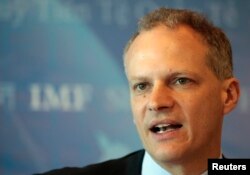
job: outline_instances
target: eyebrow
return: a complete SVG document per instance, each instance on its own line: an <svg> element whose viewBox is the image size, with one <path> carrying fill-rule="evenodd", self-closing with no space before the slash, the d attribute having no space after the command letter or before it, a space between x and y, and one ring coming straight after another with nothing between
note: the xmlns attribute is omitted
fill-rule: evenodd
<svg viewBox="0 0 250 175"><path fill-rule="evenodd" d="M133 83L138 82L145 82L149 81L149 79L145 77L131 77L133 78L129 79L128 80L129 85L133 85Z"/></svg>
<svg viewBox="0 0 250 175"><path fill-rule="evenodd" d="M183 71L179 71L168 73L165 75L164 74L164 78L168 78L175 77L182 75L189 75L193 76L197 78L200 78L200 75L196 73L189 71L185 70ZM137 76L132 76L129 80L129 82L136 81L148 81L150 80L150 76L149 78L145 76L141 75Z"/></svg>
<svg viewBox="0 0 250 175"><path fill-rule="evenodd" d="M144 76L133 76L129 79L132 81L135 80L139 80L143 81L148 80L148 78Z"/></svg>

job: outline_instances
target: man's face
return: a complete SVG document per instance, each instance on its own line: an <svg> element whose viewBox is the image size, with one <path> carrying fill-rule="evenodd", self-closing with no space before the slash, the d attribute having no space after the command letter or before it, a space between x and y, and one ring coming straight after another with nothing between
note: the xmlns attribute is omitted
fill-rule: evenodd
<svg viewBox="0 0 250 175"><path fill-rule="evenodd" d="M224 112L224 103L225 91L223 87L223 81L218 80L211 70L206 66L205 58L207 51L207 46L201 40L200 36L191 29L185 26L181 26L175 29L169 29L163 26L159 26L147 31L142 32L134 41L125 55L125 67L130 88L132 110L136 126L145 148L157 162L178 162L201 156L219 156L220 150L221 130Z"/></svg>

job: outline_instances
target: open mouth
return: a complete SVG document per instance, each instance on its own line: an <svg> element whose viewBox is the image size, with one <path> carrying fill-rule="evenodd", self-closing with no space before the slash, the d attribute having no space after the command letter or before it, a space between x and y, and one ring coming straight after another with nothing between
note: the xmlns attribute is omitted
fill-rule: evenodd
<svg viewBox="0 0 250 175"><path fill-rule="evenodd" d="M183 126L180 124L160 124L153 126L150 130L154 133L160 134L162 133L172 131L180 128Z"/></svg>

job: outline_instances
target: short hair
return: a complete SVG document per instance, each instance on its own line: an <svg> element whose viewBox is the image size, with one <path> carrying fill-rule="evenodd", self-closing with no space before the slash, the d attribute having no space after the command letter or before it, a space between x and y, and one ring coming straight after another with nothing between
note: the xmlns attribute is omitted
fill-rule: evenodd
<svg viewBox="0 0 250 175"><path fill-rule="evenodd" d="M206 55L207 63L208 67L212 70L218 79L223 80L228 78L233 77L233 73L232 52L231 45L229 40L223 31L219 28L215 26L209 21L201 14L190 10L182 9L170 9L162 7L153 11L145 16L139 20L138 25L138 30L131 38L128 42L124 50L124 56L135 39L142 31L146 31L150 30L159 25L163 25L169 28L175 28L181 25L185 25L191 28L200 35L203 41L208 47L208 52Z"/></svg>

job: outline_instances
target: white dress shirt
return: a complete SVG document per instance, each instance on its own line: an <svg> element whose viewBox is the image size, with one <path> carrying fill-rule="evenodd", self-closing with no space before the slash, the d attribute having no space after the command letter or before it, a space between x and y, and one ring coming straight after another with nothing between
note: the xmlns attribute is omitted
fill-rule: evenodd
<svg viewBox="0 0 250 175"><path fill-rule="evenodd" d="M146 152L148 151L145 151L145 152L142 164L142 175L171 175L171 173L170 173L164 169L154 161L152 157ZM205 171L205 172L200 175L207 175L207 171Z"/></svg>

